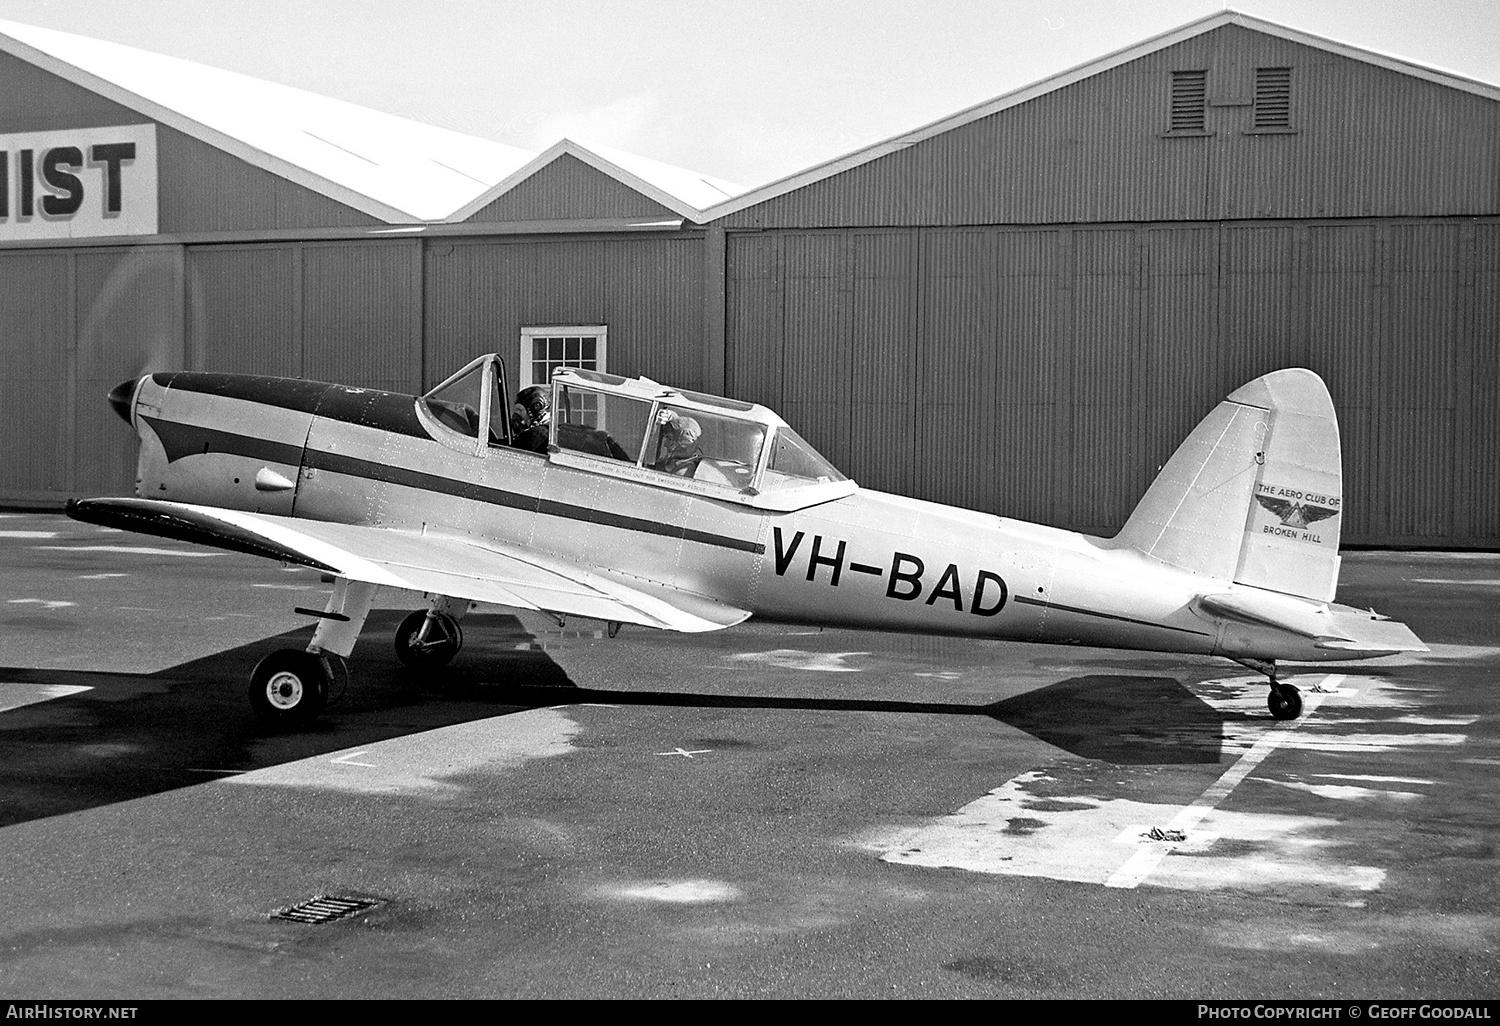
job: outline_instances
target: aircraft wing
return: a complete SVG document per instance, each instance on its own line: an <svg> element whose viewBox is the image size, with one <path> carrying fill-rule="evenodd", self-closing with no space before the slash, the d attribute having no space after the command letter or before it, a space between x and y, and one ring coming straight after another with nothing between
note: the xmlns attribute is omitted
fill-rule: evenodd
<svg viewBox="0 0 1500 1026"><path fill-rule="evenodd" d="M80 521L264 556L365 583L474 601L694 633L722 629L745 620L751 613L704 597L645 582L615 580L603 569L578 566L485 539L308 520L164 501L118 498L69 501L67 515Z"/></svg>

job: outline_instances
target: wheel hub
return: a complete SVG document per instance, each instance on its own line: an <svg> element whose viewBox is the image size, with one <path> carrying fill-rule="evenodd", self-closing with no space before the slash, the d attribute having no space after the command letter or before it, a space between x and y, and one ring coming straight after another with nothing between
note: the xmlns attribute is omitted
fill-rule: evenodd
<svg viewBox="0 0 1500 1026"><path fill-rule="evenodd" d="M293 673L283 671L273 675L267 683L267 696L269 703L278 709L287 710L294 708L302 701L304 688L301 679Z"/></svg>

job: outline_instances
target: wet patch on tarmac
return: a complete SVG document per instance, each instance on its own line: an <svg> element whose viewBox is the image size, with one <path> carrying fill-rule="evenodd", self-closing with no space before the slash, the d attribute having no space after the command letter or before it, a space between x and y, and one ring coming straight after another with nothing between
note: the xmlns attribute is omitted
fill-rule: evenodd
<svg viewBox="0 0 1500 1026"><path fill-rule="evenodd" d="M871 829L852 841L887 862L915 867L964 869L975 873L1032 876L1117 887L1153 886L1195 890L1285 890L1293 880L1299 893L1331 900L1381 887L1387 870L1350 861L1341 853L1352 848L1337 815L1220 808L1244 782L1321 799L1327 808L1358 801L1412 802L1427 796L1422 790L1369 786L1384 779L1375 774L1349 774L1365 783L1326 783L1295 772L1272 773L1259 763L1275 747L1317 760L1320 769L1337 769L1329 759L1451 748L1467 741L1465 733L1420 728L1467 725L1473 718L1411 715L1422 703L1408 691L1369 677L1351 678L1339 673L1304 691L1307 708L1300 720L1280 724L1254 709L1260 695L1253 678L1205 681L1193 687L1210 721L1223 725L1211 761L1228 763L1222 778L1191 805L1159 802L1162 763L1076 758L1020 774L950 815L921 825ZM1157 740L1173 737L1195 751L1214 733L1198 723L1186 732L1176 723L1153 732ZM1122 723L1119 736L1133 751L1150 750L1150 739Z"/></svg>
<svg viewBox="0 0 1500 1026"><path fill-rule="evenodd" d="M628 629L611 642L599 625L482 614L466 619L467 648L445 672L414 681L396 668L387 633L401 613L377 612L354 658L355 684L306 732L265 733L245 708L245 676L267 650L305 645L288 589L254 587L298 578L227 554L219 561L46 552L2 597L79 601L78 608L12 607L73 632L12 632L0 676L31 695L52 685L84 689L0 712L10 764L0 764L4 978L16 993L160 997L808 996L1008 997L1494 994L1496 828L1492 592L1437 584L1396 592L1351 557L1345 572L1373 605L1434 633L1435 655L1322 669L1347 679L1293 730L1269 721L1263 681L1228 678L1222 661L751 625L688 637ZM1001 864L998 872L878 858L937 827L969 828L973 859ZM369 894L383 904L354 920L318 926L270 921L270 912L320 894ZM1204 794L1273 732L1284 740L1215 805ZM1065 879L1042 855L1071 829L1088 880ZM1108 886L1141 851L1154 857L1134 886ZM79 575L119 569L132 577L81 582Z"/></svg>

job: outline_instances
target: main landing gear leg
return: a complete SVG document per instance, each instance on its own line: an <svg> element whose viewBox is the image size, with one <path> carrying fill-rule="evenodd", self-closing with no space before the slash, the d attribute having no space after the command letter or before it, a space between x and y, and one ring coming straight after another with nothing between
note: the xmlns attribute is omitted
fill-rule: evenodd
<svg viewBox="0 0 1500 1026"><path fill-rule="evenodd" d="M432 596L427 610L419 610L408 615L397 629L394 639L395 652L402 663L411 669L435 669L447 664L462 648L463 636L459 621L472 605L466 600L455 599L445 596Z"/></svg>
<svg viewBox="0 0 1500 1026"><path fill-rule="evenodd" d="M319 617L319 624L306 650L284 649L274 652L261 661L252 673L249 690L250 705L262 719L276 725L299 726L314 719L327 704L330 688L338 674L348 675L345 661L351 653L370 609L377 586L340 578L336 583L323 612L303 611Z"/></svg>
<svg viewBox="0 0 1500 1026"><path fill-rule="evenodd" d="M1270 691L1267 704L1271 715L1278 720L1295 720L1301 713L1303 706L1300 690L1293 685L1280 681L1274 660L1266 660L1232 657L1237 662L1251 669L1264 674L1269 677Z"/></svg>

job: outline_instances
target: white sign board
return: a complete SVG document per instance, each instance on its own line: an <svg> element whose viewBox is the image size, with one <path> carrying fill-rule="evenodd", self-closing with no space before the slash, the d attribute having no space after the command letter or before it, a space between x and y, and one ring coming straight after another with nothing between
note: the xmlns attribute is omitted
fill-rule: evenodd
<svg viewBox="0 0 1500 1026"><path fill-rule="evenodd" d="M152 235L158 232L158 168L155 124L26 133L0 134L0 241L83 238L127 235Z"/></svg>

